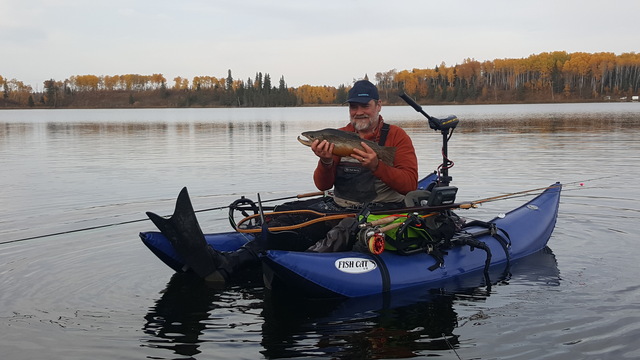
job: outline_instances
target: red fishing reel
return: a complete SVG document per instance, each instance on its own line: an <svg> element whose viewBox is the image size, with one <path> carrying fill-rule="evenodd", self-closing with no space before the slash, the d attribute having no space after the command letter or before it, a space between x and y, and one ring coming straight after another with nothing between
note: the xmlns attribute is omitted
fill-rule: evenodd
<svg viewBox="0 0 640 360"><path fill-rule="evenodd" d="M371 253L376 255L380 254L384 251L385 247L385 236L383 232L381 232L378 226L370 227L364 228L360 230L357 236L357 245L354 247L360 250L357 251L366 252L367 250Z"/></svg>
<svg viewBox="0 0 640 360"><path fill-rule="evenodd" d="M379 232L375 232L373 235L368 238L367 243L369 251L373 254L377 255L381 254L384 250L385 248L385 244L384 233Z"/></svg>

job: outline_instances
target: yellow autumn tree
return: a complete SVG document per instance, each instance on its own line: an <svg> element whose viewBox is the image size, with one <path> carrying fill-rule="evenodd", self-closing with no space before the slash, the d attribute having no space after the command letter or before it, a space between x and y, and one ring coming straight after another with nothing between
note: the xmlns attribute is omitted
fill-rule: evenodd
<svg viewBox="0 0 640 360"><path fill-rule="evenodd" d="M73 90L78 91L97 91L103 83L102 79L95 75L77 75L75 76L71 76L68 80L67 78L67 83Z"/></svg>
<svg viewBox="0 0 640 360"><path fill-rule="evenodd" d="M26 85L25 83L14 78L10 80L0 77L0 85L3 87L0 89L3 93L2 97L8 100L16 103L22 105L26 105L30 96L33 91L32 87L30 85Z"/></svg>
<svg viewBox="0 0 640 360"><path fill-rule="evenodd" d="M329 104L333 103L335 98L336 92L336 88L327 86L319 86L303 85L295 90L296 98L303 104Z"/></svg>
<svg viewBox="0 0 640 360"><path fill-rule="evenodd" d="M189 81L188 79L178 76L173 79L174 80L174 84L173 89L176 90L188 90L189 86Z"/></svg>

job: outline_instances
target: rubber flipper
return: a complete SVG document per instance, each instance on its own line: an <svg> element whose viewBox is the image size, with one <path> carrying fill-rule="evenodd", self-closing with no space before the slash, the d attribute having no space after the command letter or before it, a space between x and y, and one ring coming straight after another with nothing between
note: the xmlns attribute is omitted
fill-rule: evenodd
<svg viewBox="0 0 640 360"><path fill-rule="evenodd" d="M226 277L216 275L218 269L226 264L226 257L222 254L213 249L207 244L202 231L198 222L186 187L181 190L177 199L175 209L173 215L167 219L148 211L147 215L165 237L169 240L176 251L183 259L186 265L194 271L199 276L203 278L218 279Z"/></svg>

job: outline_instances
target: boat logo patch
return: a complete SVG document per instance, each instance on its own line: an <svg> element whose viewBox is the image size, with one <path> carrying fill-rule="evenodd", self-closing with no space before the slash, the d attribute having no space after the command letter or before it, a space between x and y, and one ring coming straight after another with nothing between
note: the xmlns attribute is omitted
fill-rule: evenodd
<svg viewBox="0 0 640 360"><path fill-rule="evenodd" d="M339 271L351 274L361 274L369 272L377 268L377 264L373 260L365 258L350 257L346 258L340 258L335 261L335 266Z"/></svg>

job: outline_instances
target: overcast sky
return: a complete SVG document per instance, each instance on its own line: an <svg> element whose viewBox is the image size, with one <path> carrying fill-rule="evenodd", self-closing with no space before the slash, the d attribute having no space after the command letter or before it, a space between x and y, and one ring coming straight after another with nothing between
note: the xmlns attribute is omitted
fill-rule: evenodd
<svg viewBox="0 0 640 360"><path fill-rule="evenodd" d="M294 0L185 0L175 1L153 0L118 0L102 1L80 0L0 0L0 75L8 79L14 78L41 90L45 79L63 80L75 75L163 74L171 87L175 76L191 78L201 75L225 77L230 68L235 79L254 78L257 72L269 73L275 86L282 75L289 86L294 88L304 84L340 86L368 74L372 80L376 73L395 69L432 68L444 61L449 67L470 58L481 61L499 58L525 58L532 54L556 51L579 52L640 52L640 0L457 0L444 1L416 0L332 0L316 1Z"/></svg>

